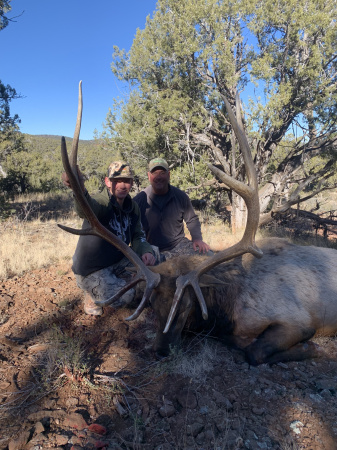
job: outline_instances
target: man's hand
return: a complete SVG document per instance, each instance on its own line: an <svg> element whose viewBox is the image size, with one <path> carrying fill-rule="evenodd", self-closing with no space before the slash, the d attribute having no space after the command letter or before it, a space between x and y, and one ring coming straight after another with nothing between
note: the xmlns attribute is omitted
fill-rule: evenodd
<svg viewBox="0 0 337 450"><path fill-rule="evenodd" d="M155 256L151 253L144 253L141 258L145 265L148 266L152 266L154 265L156 260Z"/></svg>
<svg viewBox="0 0 337 450"><path fill-rule="evenodd" d="M67 174L65 173L67 172L63 172L61 176L62 183L66 186L66 187L71 188L70 182ZM78 175L82 190L84 190L84 177L80 170L79 169L77 165L77 167Z"/></svg>
<svg viewBox="0 0 337 450"><path fill-rule="evenodd" d="M62 183L63 183L66 187L71 188L71 187L68 176L67 176L66 172L63 172L61 176Z"/></svg>
<svg viewBox="0 0 337 450"><path fill-rule="evenodd" d="M209 245L204 242L201 240L197 240L193 241L193 247L196 252L199 248L199 253L207 253L210 249Z"/></svg>

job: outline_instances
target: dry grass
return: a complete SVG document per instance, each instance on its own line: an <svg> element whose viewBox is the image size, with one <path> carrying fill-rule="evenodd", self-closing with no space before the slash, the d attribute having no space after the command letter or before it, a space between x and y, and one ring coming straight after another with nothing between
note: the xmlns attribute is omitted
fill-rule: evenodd
<svg viewBox="0 0 337 450"><path fill-rule="evenodd" d="M11 223L7 222L2 228L0 246L0 279L4 279L10 277L23 274L24 272L48 266L57 262L70 259L74 252L78 238L77 236L65 232L58 228L56 220L51 220L47 222L42 222L38 219L30 222L16 223ZM61 222L64 224L76 228L80 226L80 220L67 220Z"/></svg>
<svg viewBox="0 0 337 450"><path fill-rule="evenodd" d="M37 194L33 196L21 196L16 198L13 204L16 210L16 215L0 225L1 238L0 243L0 280L17 275L20 275L28 271L49 266L58 262L70 260L75 250L78 237L65 232L57 227L57 222L75 228L80 228L81 221L72 210L73 201L69 193L53 195L49 194ZM212 250L220 251L236 243L241 237L241 232L233 235L230 228L220 220L205 216L201 214L203 240L209 244ZM327 245L314 238L310 243L307 237L305 242L298 242L302 244ZM291 236L283 236L280 230L273 230L271 234L289 238L293 240ZM190 238L188 231L185 227L186 236ZM257 239L264 236L258 232Z"/></svg>
<svg viewBox="0 0 337 450"><path fill-rule="evenodd" d="M238 242L241 238L244 230L240 230L235 234L233 234L230 227L222 221L218 219L213 219L201 224L201 229L204 243L205 242L210 246L213 251L220 251L233 245ZM191 237L186 227L185 228L185 233L188 238L191 239ZM264 236L258 231L257 235L257 239L261 238Z"/></svg>
<svg viewBox="0 0 337 450"><path fill-rule="evenodd" d="M38 194L27 196L17 196L12 204L17 213L6 221L0 224L1 239L0 244L0 280L19 275L31 270L47 267L55 263L71 259L75 250L78 237L65 232L57 227L57 223L80 229L81 219L77 218L72 211L72 200L68 193L51 196L51 194ZM213 250L220 250L232 244L237 240L238 236L232 236L230 230L219 221L212 221L201 226L205 242L209 243Z"/></svg>
<svg viewBox="0 0 337 450"><path fill-rule="evenodd" d="M81 221L72 210L73 201L69 192L53 194L33 194L17 196L11 203L13 213L11 217L5 221L0 223L0 279L4 279L36 269L49 266L58 262L70 259L74 252L78 238L79 237L62 231L56 224L60 223L75 228L80 228Z"/></svg>
<svg viewBox="0 0 337 450"><path fill-rule="evenodd" d="M81 219L73 218L69 219L44 221L39 218L29 221L25 220L21 221L15 220L7 221L0 226L1 230L0 255L0 279L2 280L16 275L20 275L28 271L49 266L55 263L71 259L75 250L78 237L63 231L57 227L57 222L74 228L80 228L81 224ZM233 236L229 228L225 226L220 221L210 224L202 225L202 229L204 241L208 243L214 251L219 251L235 243L240 237L239 235Z"/></svg>

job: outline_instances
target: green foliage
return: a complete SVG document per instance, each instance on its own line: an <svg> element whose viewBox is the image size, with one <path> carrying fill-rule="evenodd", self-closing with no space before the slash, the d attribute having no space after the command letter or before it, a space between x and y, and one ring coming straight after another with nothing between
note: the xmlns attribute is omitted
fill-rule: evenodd
<svg viewBox="0 0 337 450"><path fill-rule="evenodd" d="M9 22L9 20L6 14L11 11L11 5L10 7L11 0L0 0L0 30L4 29L8 24Z"/></svg>
<svg viewBox="0 0 337 450"><path fill-rule="evenodd" d="M170 181L172 185L176 186L185 191L188 191L190 199L192 200L209 199L211 194L210 190L205 183L213 178L207 166L203 160L197 161L192 165L185 164L172 170L171 173ZM198 189L188 189L195 185Z"/></svg>
<svg viewBox="0 0 337 450"><path fill-rule="evenodd" d="M183 183L200 183L196 176L188 177L191 167L196 167L205 158L217 164L227 174L243 180L245 172L233 138L222 96L227 97L232 107L236 109L235 96L255 86L263 101L252 98L245 107L245 132L249 135L261 187L268 185L263 191L266 199L274 198L272 204L281 204L289 187L305 197L309 186L329 187L328 179L334 175L335 163L333 155L336 149L337 97L336 81L337 7L334 0L282 0L276 3L272 0L228 2L224 0L159 0L153 18L148 17L145 29L137 31L132 47L127 51L114 47L112 71L117 78L128 84L129 93L123 101L116 101L113 112L106 118L112 144L123 157L131 161L144 172L149 159L158 155L164 156L172 167L187 175ZM320 158L320 164L314 163L315 158Z"/></svg>
<svg viewBox="0 0 337 450"><path fill-rule="evenodd" d="M13 135L18 129L18 123L21 123L18 115L11 116L10 111L10 102L14 99L20 98L15 89L8 85L3 84L0 79L0 143L8 139L11 139Z"/></svg>
<svg viewBox="0 0 337 450"><path fill-rule="evenodd" d="M0 218L6 218L9 214L10 209L8 203L8 197L5 191L7 190L3 183L3 177L6 172L3 169L2 164L4 159L11 149L11 145L15 142L18 135L18 125L20 122L18 115L11 116L10 109L10 102L14 99L20 98L15 89L9 85L3 83L0 78L0 188L1 192L0 197ZM11 11L10 0L0 0L0 31L7 26L10 20L7 16L7 13Z"/></svg>
<svg viewBox="0 0 337 450"><path fill-rule="evenodd" d="M18 130L18 126L17 126L20 121L18 115L11 116L10 111L10 102L14 99L20 98L15 89L9 85L3 83L0 78L0 143L11 137ZM5 28L8 24L10 20L7 16L7 13L11 11L10 0L0 0L0 31Z"/></svg>
<svg viewBox="0 0 337 450"><path fill-rule="evenodd" d="M0 178L0 188L10 196L20 193L43 192L56 191L66 189L61 182L61 175L63 171L61 159L61 138L58 136L34 136L20 133L16 133L15 140L7 141L0 146L0 156L2 155L2 166L7 175L5 178ZM78 161L80 169L88 180L87 185L88 189L95 190L101 188L109 164L114 158L114 152L105 145L103 141L97 139L92 141L79 141L79 154ZM68 150L70 151L72 143L71 138L66 139Z"/></svg>

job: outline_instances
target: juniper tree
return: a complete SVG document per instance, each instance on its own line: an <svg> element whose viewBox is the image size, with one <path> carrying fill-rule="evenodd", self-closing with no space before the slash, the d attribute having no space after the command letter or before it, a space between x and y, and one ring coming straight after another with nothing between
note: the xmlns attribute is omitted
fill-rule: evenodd
<svg viewBox="0 0 337 450"><path fill-rule="evenodd" d="M245 176L240 154L229 124L223 98L227 97L234 110L238 109L235 99L238 92L242 100L243 122L252 150L260 184L261 222L266 223L275 213L288 210L291 206L334 186L333 177L335 169L336 141L336 28L337 8L335 0L271 0L230 2L226 0L160 0L152 17L148 17L145 28L137 32L131 48L127 51L114 47L112 70L117 77L128 84L131 93L118 105L116 114L109 123L113 140L122 155L139 163L145 169L146 161L158 153L165 157L173 168L187 164L192 175L197 162L210 160L227 173L241 179ZM239 225L244 218L238 213L243 210L236 197L229 191L233 207L233 222Z"/></svg>

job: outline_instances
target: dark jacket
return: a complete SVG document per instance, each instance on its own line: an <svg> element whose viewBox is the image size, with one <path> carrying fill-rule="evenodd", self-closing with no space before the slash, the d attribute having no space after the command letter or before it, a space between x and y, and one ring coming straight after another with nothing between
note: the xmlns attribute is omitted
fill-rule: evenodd
<svg viewBox="0 0 337 450"><path fill-rule="evenodd" d="M109 195L108 191L104 190L103 192L92 197L87 192L85 195L90 205L97 217L103 225L127 244L131 244L132 249L140 256L146 253L153 253L152 247L146 240L141 224L139 207L129 196L125 198L122 209L114 197ZM86 276L96 271L110 266L115 263L119 262L123 257L123 253L103 239L92 235L80 236L73 259L73 264L72 268L74 273L79 275ZM75 209L80 217L84 217L83 212L75 200ZM81 229L90 227L85 218Z"/></svg>
<svg viewBox="0 0 337 450"><path fill-rule="evenodd" d="M201 227L198 217L195 212L189 198L186 193L173 186L169 185L169 192L163 196L155 195L150 185L134 197L134 201L138 204L141 212L141 218L147 241L151 244L159 247L160 251L170 250L176 246L184 237L184 220L193 240L202 240Z"/></svg>

